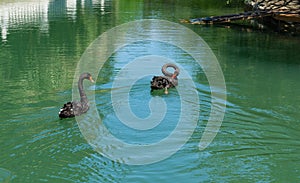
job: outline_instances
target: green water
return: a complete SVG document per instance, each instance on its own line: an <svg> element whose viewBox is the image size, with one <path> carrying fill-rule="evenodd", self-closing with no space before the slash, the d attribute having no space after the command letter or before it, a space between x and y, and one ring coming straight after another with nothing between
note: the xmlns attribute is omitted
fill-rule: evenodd
<svg viewBox="0 0 300 183"><path fill-rule="evenodd" d="M101 34L116 26L130 21L144 19L163 19L178 23L180 19L239 12L243 10L236 3L229 5L220 1L126 1L76 1L67 3L63 1L40 2L39 11L13 10L8 7L33 7L33 4L12 4L5 1L0 2L1 29L0 56L1 65L0 70L1 118L0 139L0 180L7 181L9 176L12 182L187 182L300 182L300 176L300 104L300 84L299 80L300 64L299 48L300 44L300 37L292 37L271 32L265 32L237 27L188 25L182 24L194 31L205 40L217 57L225 78L227 91L227 108L221 128L213 142L203 151L199 151L198 144L206 124L211 105L209 85L201 69L189 62L189 57L175 49L167 49L165 53L162 45L147 43L137 46L143 51L142 47L149 47L151 54L165 54L178 59L191 75L201 100L201 111L197 127L189 140L177 153L162 161L148 165L132 166L113 161L97 153L87 142L81 133L75 119L60 120L57 115L62 104L72 99L72 84L77 63L87 47ZM97 108L105 124L112 133L130 143L151 143L167 136L177 124L170 124L159 127L157 131L138 135L142 139L137 139L131 130L118 124L110 100L110 93L114 77L123 65L135 56L144 55L140 52L133 52L125 48L111 57L105 64L102 72L98 76L94 76L97 80L96 84L85 83L87 90L95 90ZM142 78L131 89L132 104L137 116L146 117L149 112L147 105L134 106L138 101L147 102L152 97L149 93L149 78ZM172 90L169 96L159 95L172 105L179 105L176 101L177 92ZM168 113L168 118L176 120L179 112L175 110ZM5 10L9 12L8 16L4 15Z"/></svg>

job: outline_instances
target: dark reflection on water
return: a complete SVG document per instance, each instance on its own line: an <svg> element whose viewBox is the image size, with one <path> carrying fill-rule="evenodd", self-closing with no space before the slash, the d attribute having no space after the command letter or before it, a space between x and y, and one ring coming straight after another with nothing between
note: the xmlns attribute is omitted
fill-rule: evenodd
<svg viewBox="0 0 300 183"><path fill-rule="evenodd" d="M299 182L300 176L299 109L300 111L299 54L300 38L290 37L255 30L245 31L238 29L213 26L205 26L185 25L197 33L209 44L220 63L226 80L228 99L226 114L219 133L211 145L205 151L199 151L197 145L207 122L210 108L210 87L201 69L186 61L186 55L178 55L180 62L190 73L194 81L201 100L201 114L198 125L193 135L185 146L170 158L158 163L142 166L130 166L114 162L94 152L81 134L75 119L59 120L56 113L64 102L71 100L73 75L78 61L81 55L89 44L102 33L115 26L130 21L145 18L167 19L178 23L178 19L238 12L237 4L228 5L221 1L145 1L91 1L52 1L27 4L23 1L13 4L2 0L0 4L1 31L0 56L0 78L1 110L0 167L11 173L12 182L163 182L232 182L236 181L263 182ZM102 75L98 77L96 86L97 106L102 112L101 117L107 120L110 109L108 95L112 86L111 79L120 69L117 63L126 63L126 53L130 54L129 50L120 53L117 62L110 61L105 64ZM149 88L145 83L149 78L145 78L135 84L131 91L131 96L143 97L143 87ZM147 115L147 108L137 115ZM9 17L3 12L10 12ZM179 54L174 49L174 55Z"/></svg>

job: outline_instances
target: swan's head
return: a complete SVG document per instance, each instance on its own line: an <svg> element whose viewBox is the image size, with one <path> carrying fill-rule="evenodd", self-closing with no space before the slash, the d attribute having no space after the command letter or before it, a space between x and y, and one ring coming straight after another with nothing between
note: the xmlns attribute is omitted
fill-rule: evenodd
<svg viewBox="0 0 300 183"><path fill-rule="evenodd" d="M162 71L162 72L165 76L170 77L174 79L177 79L178 74L179 76L180 71L177 65L176 65L172 63L168 63L164 65L163 64ZM170 67L174 69L174 73L172 73L168 71L167 72L167 68L168 68Z"/></svg>
<svg viewBox="0 0 300 183"><path fill-rule="evenodd" d="M79 77L86 79L87 79L94 83L94 81L91 74L89 73L84 73Z"/></svg>
<svg viewBox="0 0 300 183"><path fill-rule="evenodd" d="M91 75L91 74L88 73L88 80L90 80L93 84L94 82L94 81Z"/></svg>
<svg viewBox="0 0 300 183"><path fill-rule="evenodd" d="M176 69L173 74L172 77L173 79L177 79L178 74L179 76L179 71L180 70Z"/></svg>

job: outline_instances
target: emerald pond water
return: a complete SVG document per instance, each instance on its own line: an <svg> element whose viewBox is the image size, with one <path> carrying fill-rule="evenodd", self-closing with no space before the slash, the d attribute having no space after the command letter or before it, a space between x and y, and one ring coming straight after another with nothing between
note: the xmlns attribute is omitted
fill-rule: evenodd
<svg viewBox="0 0 300 183"><path fill-rule="evenodd" d="M201 25L180 24L180 19L235 13L243 11L239 3L232 1L207 0L195 1L166 1L76 0L31 1L27 0L13 2L2 0L0 4L0 74L1 113L0 144L0 182L182 182L300 182L300 84L299 80L300 66L300 38L238 26ZM165 138L175 130L180 115L185 119L197 118L197 124L190 137L179 150L166 159L150 164L130 165L120 161L114 161L94 149L85 138L75 118L60 120L57 115L60 108L65 102L72 100L72 86L76 68L83 54L90 44L99 36L117 26L133 21L144 19L168 20L192 30L206 42L216 57L224 76L226 87L226 108L224 118L216 136L206 149L199 150L198 144L207 124L212 106L211 87L203 70L188 53L176 46L157 41L146 41L134 42L118 49L106 60L98 75L94 77L95 83L84 82L87 93L94 92L96 97L93 102L103 123L112 134L126 143L137 144L153 144ZM111 96L113 91L122 92L122 87L114 87L114 80L125 65L143 56L160 55L177 63L190 77L194 83L194 88L187 87L185 95L189 95L189 91L196 91L200 100L185 100L190 105L200 104L196 111L180 114L181 106L180 99L184 99L176 89L170 90L168 96L162 93L150 94L150 75L142 77L133 84L129 93L125 93L129 98L132 111L138 117L144 119L151 114L148 104L151 99L164 99L168 109L163 122L152 130L136 130L122 124L116 115ZM178 34L176 27L168 27L169 31L163 34ZM168 149L168 145L158 151L152 150L156 157ZM132 32L125 32L124 40L135 36ZM106 140L107 144L103 148L118 150ZM184 75L179 75L180 82L184 84ZM146 27L141 27L141 32L147 32ZM188 40L189 35L185 35L181 40ZM95 114L86 113L88 118ZM100 54L108 50L101 49Z"/></svg>

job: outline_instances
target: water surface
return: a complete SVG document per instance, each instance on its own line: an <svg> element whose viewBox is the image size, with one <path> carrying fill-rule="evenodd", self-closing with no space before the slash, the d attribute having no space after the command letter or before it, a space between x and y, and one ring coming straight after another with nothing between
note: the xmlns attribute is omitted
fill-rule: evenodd
<svg viewBox="0 0 300 183"><path fill-rule="evenodd" d="M137 139L132 130L123 126L118 122L111 105L110 94L114 78L120 69L133 58L147 53L154 54L163 54L175 59L189 72L196 86L201 102L200 115L197 127L188 142L176 153L166 160L148 165L132 166L112 161L93 150L81 133L75 119L60 120L57 115L62 104L72 99L72 83L77 63L87 47L101 34L114 27L130 21L144 19L162 19L179 23L179 19L238 12L243 10L235 4L228 5L219 1L129 1L92 0L88 1L46 1L34 2L25 0L20 2L0 2L1 33L0 58L1 63L0 92L2 97L1 110L1 127L0 180L6 180L8 174L13 182L183 182L298 182L300 178L300 145L299 140L300 120L300 85L298 81L300 68L300 58L299 54L300 38L238 27L186 25L204 39L217 57L226 81L227 93L227 107L224 120L218 134L211 145L203 151L198 151L198 143L207 122L211 104L209 83L200 67L191 62L191 58L179 50L166 45L165 49L157 43L142 43L138 52L132 52L132 44L115 53L105 64L100 74L96 76L97 84L84 83L88 91L95 89L96 104L103 121L113 134L131 143L151 143L167 136L177 123L162 124L153 132L137 134L143 139ZM145 77L136 82L130 92L133 110L138 117L146 117L149 113L148 102L152 96L149 91L149 81L152 77ZM176 100L178 93L173 89L168 96L158 94L170 105L178 105ZM178 110L170 110L167 115L172 120L178 119Z"/></svg>

